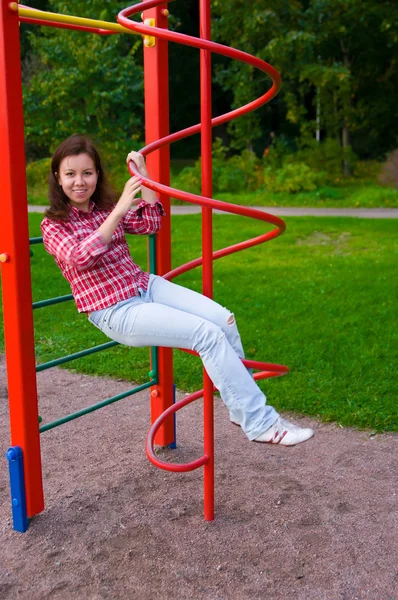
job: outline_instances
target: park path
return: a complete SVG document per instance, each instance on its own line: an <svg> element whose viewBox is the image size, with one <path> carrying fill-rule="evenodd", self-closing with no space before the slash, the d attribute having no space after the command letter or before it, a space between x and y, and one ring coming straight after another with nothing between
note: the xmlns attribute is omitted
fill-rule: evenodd
<svg viewBox="0 0 398 600"><path fill-rule="evenodd" d="M353 209L347 208L322 208L300 207L274 207L252 207L258 210L270 213L277 216L307 216L330 217L338 216L343 217L371 218L378 219L398 219L398 208ZM197 214L201 212L201 207L197 205L188 205L174 206L171 207L171 214L176 215ZM29 212L36 212L43 213L47 206L42 206L28 205ZM228 214L222 211L214 210L214 214Z"/></svg>

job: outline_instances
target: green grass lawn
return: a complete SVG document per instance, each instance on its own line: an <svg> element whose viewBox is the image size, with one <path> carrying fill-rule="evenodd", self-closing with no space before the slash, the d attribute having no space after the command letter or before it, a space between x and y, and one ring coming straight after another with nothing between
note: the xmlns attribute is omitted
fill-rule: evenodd
<svg viewBox="0 0 398 600"><path fill-rule="evenodd" d="M260 383L271 403L280 411L291 411L374 431L398 430L396 361L397 357L397 325L394 321L397 297L397 221L341 218L287 218L287 230L283 236L266 244L217 261L214 265L214 285L215 299L235 312L248 358L286 364L292 370L288 375ZM74 309L73 302L34 311L38 363L106 341L105 337ZM86 373L105 375L142 382L148 380L149 361L148 350L120 347L71 363L74 368ZM34 300L69 293L69 289L51 258L41 246L33 246L32 266ZM200 215L173 217L174 267L200 255ZM240 217L215 215L214 220L215 249L255 236L263 231L264 224ZM175 380L179 389L192 390L201 388L201 364L197 358L175 350ZM146 239L130 237L133 256L142 266L146 265ZM197 269L175 280L181 284L200 291L201 271ZM31 236L39 235L40 215L30 214Z"/></svg>
<svg viewBox="0 0 398 600"><path fill-rule="evenodd" d="M283 193L275 193L260 191L244 194L218 194L218 199L241 205L254 206L275 206L329 208L398 208L398 189L384 187L375 183L352 183L347 185L324 187L312 192L303 192L295 194Z"/></svg>

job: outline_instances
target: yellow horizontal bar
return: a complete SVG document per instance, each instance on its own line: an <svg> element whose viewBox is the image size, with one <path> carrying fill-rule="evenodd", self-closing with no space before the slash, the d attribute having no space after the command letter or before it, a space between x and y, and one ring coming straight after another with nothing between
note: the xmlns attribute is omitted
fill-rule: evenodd
<svg viewBox="0 0 398 600"><path fill-rule="evenodd" d="M84 26L98 29L102 29L122 33L128 33L132 34L137 33L116 23L109 22L66 15L44 11L41 10L18 6L18 12L20 16L35 19L39 19L43 20Z"/></svg>

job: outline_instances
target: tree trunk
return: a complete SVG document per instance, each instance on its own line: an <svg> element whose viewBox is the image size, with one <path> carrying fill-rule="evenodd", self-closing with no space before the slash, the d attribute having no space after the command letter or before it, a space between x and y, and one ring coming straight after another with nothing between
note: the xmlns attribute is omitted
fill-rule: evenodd
<svg viewBox="0 0 398 600"><path fill-rule="evenodd" d="M348 155L348 149L350 145L350 134L348 126L345 124L342 131L342 135L343 159L343 171L344 177L349 177L352 173L352 166L349 160Z"/></svg>
<svg viewBox="0 0 398 600"><path fill-rule="evenodd" d="M343 171L344 177L349 177L352 173L352 166L349 160L348 153L348 149L350 145L350 133L346 119L348 107L348 113L352 106L352 101L350 93L348 93L347 101L347 105L345 108L345 115L344 124L342 132L343 161ZM343 61L346 68L351 72L351 61L349 57L349 52L347 47L342 39L340 41L340 45L343 57Z"/></svg>

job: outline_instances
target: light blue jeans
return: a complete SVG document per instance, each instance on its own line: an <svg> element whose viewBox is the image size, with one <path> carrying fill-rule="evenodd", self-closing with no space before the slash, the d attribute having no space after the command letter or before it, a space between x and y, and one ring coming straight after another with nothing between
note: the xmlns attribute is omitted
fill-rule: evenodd
<svg viewBox="0 0 398 600"><path fill-rule="evenodd" d="M253 440L271 426L279 416L275 409L266 403L266 398L240 359L245 357L240 337L233 314L211 299L184 287L171 283L159 276L151 275L147 292L140 288L140 295L118 303L108 308L92 312L89 317L90 321L108 337L122 344L135 347L146 346L159 346L195 350L200 355L207 372L220 394L230 413L231 420L239 424L248 438Z"/></svg>

